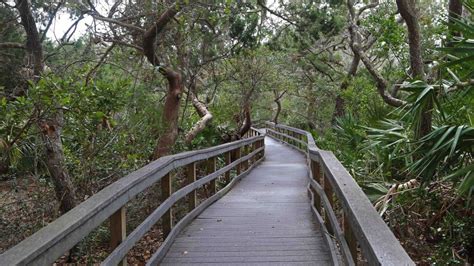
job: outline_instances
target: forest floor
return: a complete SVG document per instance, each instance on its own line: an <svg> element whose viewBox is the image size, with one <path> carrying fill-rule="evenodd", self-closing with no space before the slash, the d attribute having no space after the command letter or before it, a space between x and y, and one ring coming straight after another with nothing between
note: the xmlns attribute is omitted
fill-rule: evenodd
<svg viewBox="0 0 474 266"><path fill-rule="evenodd" d="M0 254L15 245L56 219L60 215L59 209L52 186L45 182L41 182L32 177L22 179L0 182ZM101 226L88 235L89 236L78 244L71 254L66 254L58 259L56 263L63 264L75 263L84 264L95 264L104 259L110 252L108 244L109 239L108 228L108 220ZM404 247L408 250L411 257L421 265L429 265L427 258L431 256L430 251L434 250L435 245L412 229L397 227L395 234L404 236L400 239ZM157 188L152 187L142 193L127 206L128 217L135 217L129 222L127 230L129 234L150 213L159 205L159 197L156 193ZM127 255L127 263L132 264L144 264L160 246L163 240L162 232L158 223L141 239ZM207 194L203 188L199 193L199 200L204 200ZM186 215L186 210L177 211L177 217Z"/></svg>
<svg viewBox="0 0 474 266"><path fill-rule="evenodd" d="M32 177L6 181L0 181L0 254L22 241L60 216L59 205L56 200L53 187L49 184ZM93 231L70 252L59 258L56 262L61 265L68 264L98 264L110 254L108 220L101 225ZM127 205L127 233L129 233L145 219L160 203L158 187L152 186L141 193ZM157 251L163 241L163 236L159 222L127 253L127 262L132 265L143 265ZM186 214L188 210L178 207L188 205L178 202L175 213L175 219L178 220ZM206 189L199 189L197 198L201 201L207 198ZM88 197L83 195L83 200Z"/></svg>

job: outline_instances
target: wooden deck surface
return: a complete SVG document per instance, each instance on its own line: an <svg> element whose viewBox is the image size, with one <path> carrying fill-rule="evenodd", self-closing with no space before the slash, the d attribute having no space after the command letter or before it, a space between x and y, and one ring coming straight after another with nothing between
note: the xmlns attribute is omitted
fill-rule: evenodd
<svg viewBox="0 0 474 266"><path fill-rule="evenodd" d="M311 211L306 188L307 183L305 158L299 153L271 139L266 138L266 157L262 164L257 167L225 196L212 205L196 218L178 237L166 255L161 265L194 265L198 264L219 265L330 265L330 257L328 248L325 243Z"/></svg>

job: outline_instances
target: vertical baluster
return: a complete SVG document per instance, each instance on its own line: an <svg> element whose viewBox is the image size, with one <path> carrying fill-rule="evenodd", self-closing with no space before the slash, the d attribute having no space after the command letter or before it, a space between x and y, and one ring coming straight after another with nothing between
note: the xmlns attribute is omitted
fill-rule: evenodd
<svg viewBox="0 0 474 266"><path fill-rule="evenodd" d="M216 157L211 157L213 158L209 158L207 162L207 170L208 174L214 173L216 170ZM216 192L216 182L217 178L209 182L209 185L210 195L214 195Z"/></svg>
<svg viewBox="0 0 474 266"><path fill-rule="evenodd" d="M121 242L125 240L126 236L126 207L124 206L110 216L110 235L111 233L110 242L110 246L111 250L114 250ZM123 266L127 265L127 261L126 257L118 264L122 266Z"/></svg>
<svg viewBox="0 0 474 266"><path fill-rule="evenodd" d="M241 149L240 147L235 150L235 155L237 161L240 157L241 159ZM237 163L236 169L237 175L240 175L242 171L241 164L240 162L238 165Z"/></svg>
<svg viewBox="0 0 474 266"><path fill-rule="evenodd" d="M243 164L242 162L243 166L243 171L246 171L247 170L249 166L249 162L248 160L244 160ZM243 148L243 155L241 156L245 156L248 155L249 146L247 145L246 144Z"/></svg>
<svg viewBox="0 0 474 266"><path fill-rule="evenodd" d="M187 184L191 184L196 181L196 163L194 162L186 166L186 174ZM192 211L197 205L197 192L198 191L194 190L188 194L188 205L189 211Z"/></svg>
<svg viewBox="0 0 474 266"><path fill-rule="evenodd" d="M171 196L172 190L172 180L170 172L161 179L161 193L162 191L161 200L163 201L167 199ZM163 237L166 238L170 232L172 228L173 224L173 209L172 207L162 216Z"/></svg>
<svg viewBox="0 0 474 266"><path fill-rule="evenodd" d="M304 135L300 134L299 133L298 138L300 141L303 141L303 136ZM302 143L298 143L299 148L302 150L304 149L302 148L304 148Z"/></svg>
<svg viewBox="0 0 474 266"><path fill-rule="evenodd" d="M311 160L311 167L313 178L315 181L321 185L321 171L319 163L315 161ZM318 212L321 214L321 199L319 194L316 194L315 190L314 192L315 192L314 198L314 202L313 203Z"/></svg>
<svg viewBox="0 0 474 266"><path fill-rule="evenodd" d="M343 221L343 223L344 235L353 259L356 264L357 264L357 249L358 243L357 245L357 240L354 235L349 221L347 216L344 212Z"/></svg>
<svg viewBox="0 0 474 266"><path fill-rule="evenodd" d="M257 143L258 142L255 142L250 145L249 153L253 153L251 152L255 151ZM255 156L252 156L249 161L249 167L253 165L255 161Z"/></svg>
<svg viewBox="0 0 474 266"><path fill-rule="evenodd" d="M323 171L322 176L323 181L324 179L324 190L327 197L329 201L330 206L333 207L333 190L330 182L328 178ZM329 216L327 211L325 211L325 223L329 233L333 234L333 229L331 224L329 220Z"/></svg>
<svg viewBox="0 0 474 266"><path fill-rule="evenodd" d="M232 163L231 155L231 151L225 153L225 164L228 165ZM225 173L225 181L227 185L230 182L231 178L231 172L230 170Z"/></svg>
<svg viewBox="0 0 474 266"><path fill-rule="evenodd" d="M296 146L296 142L292 139L289 140L291 140L291 144L294 146ZM291 137L295 137L295 132L291 131L291 135L290 133Z"/></svg>

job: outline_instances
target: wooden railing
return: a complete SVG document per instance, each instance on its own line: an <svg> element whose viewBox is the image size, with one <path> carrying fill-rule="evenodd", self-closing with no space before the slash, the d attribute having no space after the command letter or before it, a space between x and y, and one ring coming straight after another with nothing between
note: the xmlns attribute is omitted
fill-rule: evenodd
<svg viewBox="0 0 474 266"><path fill-rule="evenodd" d="M160 220L165 239L158 250L149 260L148 264L156 264L161 260L180 231L194 218L208 206L221 197L241 178L247 174L254 166L264 158L264 136L259 130L252 128L247 138L237 141L201 150L187 152L163 157L128 175L105 188L39 231L4 253L0 257L0 265L47 265L53 263L72 248L106 220L110 220L110 245L112 251L102 264L107 265L126 264L126 253ZM145 220L128 235L126 235L126 204L138 194L157 182L161 182L161 192L162 202ZM180 199L185 199L190 210L177 224L173 226L173 205ZM173 177L170 172L184 167L186 175L186 185L176 191L172 191L172 181ZM211 191L209 197L199 205L196 190L206 185ZM197 163L205 161L207 174L197 180L196 169ZM219 177L223 178L225 185L219 191L216 181ZM220 156L225 165L217 170L216 160ZM233 168L236 173L234 178L230 175Z"/></svg>
<svg viewBox="0 0 474 266"><path fill-rule="evenodd" d="M326 232L326 240L331 248L331 254L336 258L340 252L344 265L355 265L365 260L369 265L415 265L387 225L376 211L367 197L352 177L331 151L319 150L311 134L307 131L283 125L267 122L267 128L266 135L282 142L304 153L307 157L309 173L309 192L312 198L313 210L322 227ZM333 244L333 238L337 241L338 252Z"/></svg>

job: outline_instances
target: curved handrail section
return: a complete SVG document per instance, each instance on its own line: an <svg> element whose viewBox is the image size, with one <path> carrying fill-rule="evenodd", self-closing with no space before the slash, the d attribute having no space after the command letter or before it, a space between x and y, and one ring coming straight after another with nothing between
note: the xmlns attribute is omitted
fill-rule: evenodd
<svg viewBox="0 0 474 266"><path fill-rule="evenodd" d="M332 152L319 149L316 145L311 133L300 129L278 124L267 122L267 135L292 147L302 152L307 156L309 173L309 191L313 196L313 209L319 217L324 217L323 227L337 242L345 265L356 265L359 259L366 260L369 265L415 265L392 232L377 212L365 194L352 177ZM342 219L338 219L334 210L337 206L341 206Z"/></svg>
<svg viewBox="0 0 474 266"><path fill-rule="evenodd" d="M58 258L66 253L106 220L110 220L110 247L112 251L102 265L115 265L124 261L126 254L141 237L154 225L160 220L165 240L162 246L153 256L155 260L149 263L156 264L169 247L170 239L174 239L181 229L203 210L229 190L236 181L244 176L258 163L264 158L264 133L260 130L251 127L247 138L229 143L205 149L187 152L163 157L131 173L108 186L17 245L0 255L0 265L50 265ZM161 182L161 195L162 203L136 228L127 237L126 230L126 204L138 194L157 182ZM186 199L190 211L177 225L173 227L173 204L182 199ZM169 172L183 168L186 176L186 185L176 191L172 191L173 175ZM208 199L198 205L197 190L205 186L210 195ZM207 175L200 178L196 175L198 163L206 163L205 171ZM221 168L217 170L217 160L218 156L222 157L224 164ZM223 179L224 186L220 188L215 184L218 178ZM235 177L231 175L231 170L235 170Z"/></svg>

